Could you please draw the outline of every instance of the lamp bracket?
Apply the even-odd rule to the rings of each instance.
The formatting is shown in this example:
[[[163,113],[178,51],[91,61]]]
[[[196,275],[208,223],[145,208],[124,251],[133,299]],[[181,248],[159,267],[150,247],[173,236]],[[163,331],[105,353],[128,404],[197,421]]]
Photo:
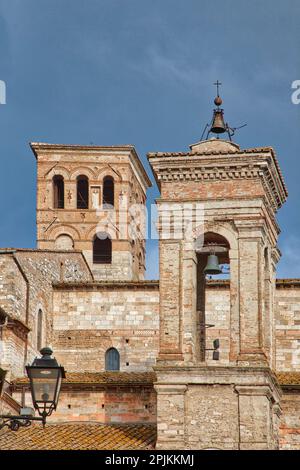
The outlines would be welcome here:
[[[20,427],[29,427],[32,423],[32,421],[42,421],[44,427],[46,422],[46,418],[45,416],[41,417],[35,417],[23,415],[14,416],[12,415],[0,415],[0,429],[4,428],[6,426],[13,431],[18,431]]]

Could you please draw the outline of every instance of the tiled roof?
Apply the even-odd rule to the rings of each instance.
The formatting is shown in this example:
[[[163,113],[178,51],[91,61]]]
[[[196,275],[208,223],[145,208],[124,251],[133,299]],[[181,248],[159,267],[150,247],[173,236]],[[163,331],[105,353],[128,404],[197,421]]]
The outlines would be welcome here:
[[[279,382],[281,386],[294,385],[300,385],[300,372],[277,372],[276,375]]]
[[[300,279],[298,278],[288,278],[282,279],[278,278],[280,279],[276,279],[276,287],[279,288],[291,288],[295,287],[299,288],[300,286]],[[211,279],[206,281],[207,286],[210,287],[229,287],[230,285],[230,281],[226,279],[227,280],[221,279]]]
[[[64,289],[62,290],[71,289],[95,289],[99,288],[104,289],[123,289],[143,289],[148,288],[157,290],[159,287],[159,280],[145,280],[143,281],[93,281],[59,282],[55,282],[52,284],[55,289]]]
[[[123,425],[89,424],[74,423],[70,424],[47,424],[44,429],[41,424],[34,424],[27,428],[20,428],[16,433],[4,427],[0,432],[0,450],[134,450],[153,449],[156,441],[156,427],[152,425],[135,424]]]
[[[142,384],[147,383],[152,384],[155,379],[155,374],[152,372],[97,372],[93,373],[89,372],[66,372],[66,377],[62,382],[67,384],[72,383],[101,384]],[[21,377],[23,378],[18,378],[13,381],[13,385],[16,385],[28,383],[27,377]]]

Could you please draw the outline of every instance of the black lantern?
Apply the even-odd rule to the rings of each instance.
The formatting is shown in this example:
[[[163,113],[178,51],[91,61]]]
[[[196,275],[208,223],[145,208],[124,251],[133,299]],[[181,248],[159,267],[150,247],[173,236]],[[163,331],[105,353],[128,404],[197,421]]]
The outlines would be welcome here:
[[[30,380],[30,384],[33,406],[43,418],[43,424],[45,421],[46,417],[51,415],[52,411],[56,409],[60,391],[62,380],[65,376],[65,372],[63,367],[58,365],[57,359],[51,357],[53,351],[48,346],[40,350],[42,357],[40,358],[35,358],[31,366],[26,366],[27,374]]]
[[[5,426],[16,432],[21,427],[29,427],[33,421],[42,421],[44,427],[46,422],[46,417],[51,415],[53,410],[56,410],[62,381],[65,376],[65,372],[63,367],[59,366],[55,358],[51,358],[52,352],[50,348],[46,347],[40,350],[42,357],[34,360],[31,366],[26,366],[26,370],[30,381],[30,387],[33,405],[40,415],[39,417],[35,417],[32,408],[22,408],[19,416],[7,415],[0,415],[0,430]]]

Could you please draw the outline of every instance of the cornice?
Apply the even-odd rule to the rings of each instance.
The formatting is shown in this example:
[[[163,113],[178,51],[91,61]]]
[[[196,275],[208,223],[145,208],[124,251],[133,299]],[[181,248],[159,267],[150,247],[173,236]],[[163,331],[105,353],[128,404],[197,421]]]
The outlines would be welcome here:
[[[40,152],[48,154],[59,151],[69,153],[79,153],[94,152],[96,153],[103,152],[107,153],[112,152],[124,152],[127,154],[129,153],[132,157],[131,161],[136,170],[141,174],[145,188],[146,189],[152,186],[151,181],[140,159],[134,146],[132,145],[101,146],[93,145],[62,144],[56,144],[37,142],[31,142],[30,146],[37,160]]]
[[[155,280],[146,280],[144,281],[118,281],[110,282],[112,281],[107,281],[69,282],[58,282],[51,284],[55,290],[82,290],[80,289],[91,290],[105,289],[114,290],[124,289],[143,290],[147,289],[154,290],[159,290],[159,281]]]
[[[287,192],[274,152],[269,149],[263,149],[258,153],[258,149],[251,149],[251,151],[221,152],[190,153],[170,154],[148,154],[148,158],[157,182],[158,186],[161,187],[162,182],[199,181],[220,181],[254,179],[261,179],[268,201],[275,212],[285,201],[287,197]]]

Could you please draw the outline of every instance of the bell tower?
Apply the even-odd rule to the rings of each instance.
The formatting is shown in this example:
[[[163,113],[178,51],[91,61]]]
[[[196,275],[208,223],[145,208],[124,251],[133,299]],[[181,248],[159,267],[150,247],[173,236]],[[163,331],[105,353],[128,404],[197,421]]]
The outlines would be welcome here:
[[[287,192],[274,150],[270,147],[242,149],[230,139],[235,131],[224,122],[223,112],[217,108],[207,134],[214,133],[216,137],[204,140],[190,146],[190,151],[177,153],[149,153],[148,158],[161,193],[158,201],[160,248],[160,339],[159,354],[156,367],[158,406],[158,448],[165,449],[269,449],[278,447],[278,417],[280,413],[280,394],[278,385],[272,371],[274,367],[274,321],[273,302],[276,267],[279,257],[277,242],[279,228],[276,219],[276,212],[286,200]],[[217,274],[218,263],[227,265],[230,270],[230,293],[228,341],[229,353],[223,361],[211,363],[205,353],[209,346],[205,340],[207,322],[205,312],[206,274]],[[178,229],[178,213],[184,214],[188,207],[191,228],[188,233]],[[163,229],[166,218],[171,222],[168,232]],[[220,106],[222,101],[218,94],[214,104]],[[229,140],[223,140],[218,137],[226,132]]]
[[[31,147],[37,159],[37,242],[38,248],[60,251],[71,250],[79,250],[83,252],[96,280],[140,280],[144,279],[145,263],[145,242],[143,234],[136,222],[136,219],[143,220],[143,209],[146,199],[146,191],[151,183],[132,145],[110,147],[32,143]]]

